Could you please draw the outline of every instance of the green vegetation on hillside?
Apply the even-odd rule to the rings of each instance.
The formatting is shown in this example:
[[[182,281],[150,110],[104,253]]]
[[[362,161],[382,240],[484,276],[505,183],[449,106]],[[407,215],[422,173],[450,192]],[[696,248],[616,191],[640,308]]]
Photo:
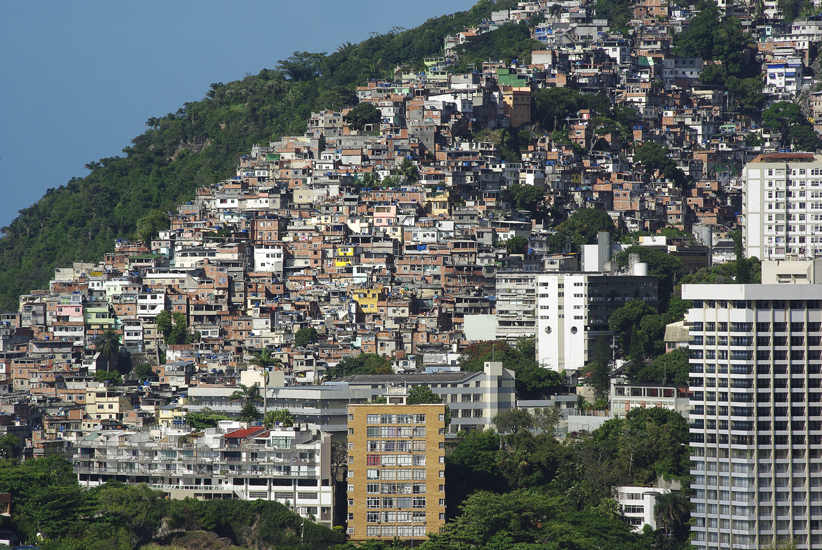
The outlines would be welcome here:
[[[355,87],[372,78],[392,77],[396,65],[419,65],[424,57],[441,54],[445,36],[456,33],[489,17],[492,11],[517,5],[514,0],[481,0],[468,11],[432,18],[413,30],[397,29],[356,44],[344,44],[331,54],[299,52],[278,63],[275,69],[264,69],[237,82],[212,84],[203,100],[186,103],[174,113],[148,119],[147,130],[122,150],[124,154],[87,163],[88,175],[54,187],[4,228],[0,244],[0,310],[17,310],[19,295],[47,285],[55,267],[70,265],[73,261],[96,261],[113,249],[115,239],[150,235],[157,231],[157,212],[173,211],[177,205],[191,199],[196,188],[232,175],[240,155],[247,153],[255,143],[265,144],[284,135],[304,133],[311,112],[327,108],[339,109],[356,104]]]
[[[530,28],[524,24],[506,24],[493,31],[469,38],[466,43],[457,48],[461,58],[454,68],[455,72],[467,72],[472,65],[476,70],[482,69],[482,63],[489,60],[500,61],[510,63],[516,60],[520,64],[530,64],[531,51],[535,49],[542,49],[544,45],[530,37]]]
[[[266,501],[214,500],[207,501],[165,499],[162,492],[149,489],[146,485],[130,485],[111,483],[87,490],[81,488],[69,462],[56,456],[43,459],[25,461],[19,465],[9,460],[0,460],[0,492],[10,492],[14,512],[11,517],[2,518],[2,527],[13,529],[25,543],[39,543],[44,550],[92,550],[129,549],[153,542],[161,542],[171,534],[189,531],[210,531],[236,545],[252,548],[263,546],[285,549],[323,549],[343,541],[344,535],[302,519],[280,504]]]
[[[482,371],[486,362],[501,362],[503,367],[512,370],[516,373],[516,394],[518,399],[539,399],[544,397],[564,381],[564,376],[549,368],[540,367],[535,360],[536,355],[534,338],[521,338],[514,347],[503,341],[491,341],[475,342],[467,347],[460,358],[460,366],[463,371]]]

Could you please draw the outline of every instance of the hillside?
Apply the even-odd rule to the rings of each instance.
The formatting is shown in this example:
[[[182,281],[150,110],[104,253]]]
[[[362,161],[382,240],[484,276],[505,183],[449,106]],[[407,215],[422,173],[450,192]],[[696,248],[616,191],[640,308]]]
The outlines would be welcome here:
[[[213,83],[202,100],[187,103],[175,112],[147,120],[147,130],[123,149],[124,156],[105,158],[85,166],[91,173],[53,188],[11,222],[0,239],[0,309],[17,311],[19,295],[47,285],[55,267],[69,265],[75,261],[96,261],[113,248],[115,239],[135,236],[139,219],[155,210],[168,211],[192,197],[196,187],[224,179],[235,169],[238,158],[256,143],[266,143],[283,135],[304,133],[310,112],[331,106],[336,109],[356,104],[355,88],[371,78],[390,77],[398,64],[419,64],[424,57],[441,53],[444,37],[487,18],[493,10],[514,6],[515,0],[481,0],[468,11],[430,19],[413,30],[397,29],[356,44],[345,43],[331,54],[300,52],[278,62],[276,67],[228,84]]]

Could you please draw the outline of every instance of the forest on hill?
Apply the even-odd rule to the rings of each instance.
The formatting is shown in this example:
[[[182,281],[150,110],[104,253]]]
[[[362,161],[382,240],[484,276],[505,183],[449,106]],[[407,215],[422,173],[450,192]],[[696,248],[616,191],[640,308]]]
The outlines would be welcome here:
[[[341,544],[345,538],[342,533],[305,520],[280,503],[266,501],[216,500],[171,500],[144,485],[130,485],[111,483],[87,490],[80,487],[70,462],[55,455],[41,460],[28,460],[18,464],[12,460],[0,460],[0,492],[11,492],[13,515],[0,518],[0,528],[14,530],[23,542],[37,545],[44,550],[119,550],[172,547],[187,539],[200,539],[213,542],[218,538],[233,548],[269,548],[301,550],[323,550]]]
[[[481,0],[469,10],[431,19],[411,30],[398,28],[356,44],[345,43],[332,53],[295,52],[289,58],[278,61],[276,67],[231,83],[213,83],[202,100],[186,103],[174,113],[148,119],[146,131],[123,148],[123,155],[95,160],[84,166],[90,173],[49,189],[36,203],[19,211],[18,215],[3,231],[0,241],[0,310],[17,311],[19,295],[48,284],[55,267],[66,266],[76,261],[97,261],[114,248],[115,239],[136,237],[141,219],[149,220],[153,213],[173,211],[177,205],[191,199],[197,187],[232,176],[241,155],[248,152],[254,144],[266,144],[285,135],[303,134],[311,112],[327,108],[339,109],[356,105],[355,88],[373,78],[391,78],[398,64],[421,68],[423,58],[441,53],[445,37],[490,17],[492,11],[516,6],[516,0]],[[507,55],[520,54],[515,41]]]

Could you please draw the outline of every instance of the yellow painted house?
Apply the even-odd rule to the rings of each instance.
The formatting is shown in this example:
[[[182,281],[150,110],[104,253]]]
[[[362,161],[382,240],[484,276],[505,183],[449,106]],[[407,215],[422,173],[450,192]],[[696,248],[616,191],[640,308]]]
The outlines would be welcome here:
[[[335,262],[335,266],[339,267],[343,267],[351,265],[354,261],[357,247],[353,246],[336,246]]]
[[[447,192],[440,192],[427,197],[426,200],[425,210],[432,216],[445,215],[449,214],[449,196]]]
[[[378,302],[386,300],[386,292],[382,289],[362,289],[353,291],[353,299],[358,305],[360,309],[363,313],[378,313]]]

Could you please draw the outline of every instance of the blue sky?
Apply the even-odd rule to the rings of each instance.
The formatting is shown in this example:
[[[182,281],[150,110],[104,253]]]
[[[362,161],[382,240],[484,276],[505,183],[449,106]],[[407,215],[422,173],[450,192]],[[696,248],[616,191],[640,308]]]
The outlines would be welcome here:
[[[384,33],[396,26],[411,28],[432,17],[470,8],[476,0],[417,0],[411,3],[392,0],[333,1],[329,0],[275,1],[145,1],[141,2],[3,0],[0,10],[0,227],[6,226],[20,211],[40,198],[48,188],[64,185],[73,176],[86,176],[85,163],[119,154],[132,138],[144,131],[147,118],[174,112],[186,102],[202,99],[211,82],[229,82],[271,67],[295,51],[333,51],[341,42],[360,42],[373,32]]]

